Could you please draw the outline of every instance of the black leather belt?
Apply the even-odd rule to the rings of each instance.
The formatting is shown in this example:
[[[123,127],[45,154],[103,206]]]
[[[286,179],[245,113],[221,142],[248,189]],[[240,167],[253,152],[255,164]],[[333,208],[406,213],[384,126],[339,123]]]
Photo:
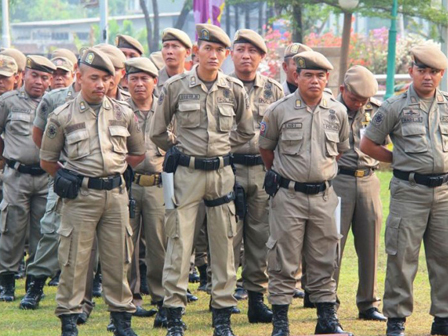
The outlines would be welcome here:
[[[194,163],[194,169],[204,170],[205,171],[210,171],[217,170],[222,167],[220,167],[220,157],[210,158],[197,158],[193,157]],[[189,167],[190,165],[190,160],[191,156],[183,154],[180,154],[178,164],[182,166]],[[231,159],[230,155],[225,155],[227,156],[222,156],[223,162],[223,167],[227,166],[231,164]]]
[[[440,186],[445,183],[448,182],[448,174],[443,174],[425,175],[417,173],[414,173],[414,181],[418,184],[427,186],[432,188]],[[406,172],[399,170],[394,169],[393,172],[394,177],[395,177],[402,180],[409,181],[409,177],[412,172]]]
[[[22,164],[19,162],[15,160],[11,160],[6,158],[4,158],[5,161],[8,166],[9,167],[18,171],[21,173],[28,174],[33,176],[37,176],[41,175],[46,174],[46,170],[45,172],[40,166],[40,164],[26,165]]]
[[[80,176],[82,178],[88,178],[88,182],[87,187],[91,189],[102,190],[111,190],[118,187],[122,184],[122,179],[120,174],[112,176],[103,178],[95,178]]]
[[[240,164],[247,166],[263,165],[264,164],[262,159],[260,155],[256,155],[238,154],[234,153],[233,155],[232,153],[233,159],[233,163]]]
[[[366,177],[372,174],[374,170],[370,168],[364,169],[353,170],[340,168],[338,172],[338,174],[347,175],[357,177]]]
[[[324,183],[308,183],[294,182],[293,180],[294,184],[294,190],[300,192],[311,195],[313,195],[317,194],[326,190],[326,184]],[[289,185],[292,180],[287,179],[283,177],[282,176],[280,183],[280,187],[288,189]]]

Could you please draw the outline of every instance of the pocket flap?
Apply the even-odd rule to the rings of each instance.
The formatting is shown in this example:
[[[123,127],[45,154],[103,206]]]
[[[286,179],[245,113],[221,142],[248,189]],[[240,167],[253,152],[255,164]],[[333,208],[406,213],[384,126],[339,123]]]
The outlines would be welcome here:
[[[287,132],[283,132],[281,136],[281,139],[287,141],[302,140],[303,138],[303,132],[297,131],[285,131]]]
[[[184,112],[194,112],[199,110],[200,108],[200,103],[181,103],[183,104],[179,104],[179,111]]]
[[[11,115],[10,119],[16,121],[20,121],[31,122],[31,114],[22,112],[12,112]]]
[[[8,202],[3,199],[0,204],[0,211],[5,211],[7,208],[9,204]]]
[[[276,240],[271,237],[269,237],[267,243],[266,242],[266,247],[271,250],[274,248],[277,242],[277,240]]]
[[[67,137],[67,143],[69,144],[73,144],[78,142],[82,140],[85,140],[89,138],[89,134],[87,130],[85,129],[77,131],[67,134],[66,139]]]
[[[423,124],[409,124],[407,125],[402,127],[402,132],[403,136],[420,135],[426,134],[425,127]]]
[[[58,232],[58,234],[62,236],[67,238],[68,237],[70,236],[73,230],[73,228],[59,228],[57,232]]]
[[[395,217],[389,216],[387,220],[386,226],[391,228],[395,228],[396,229],[400,227],[400,224],[402,219],[398,217]]]
[[[130,136],[128,129],[122,126],[109,126],[109,129],[111,136],[115,136],[128,137]]]
[[[233,117],[235,114],[233,109],[233,105],[230,105],[222,104],[218,106],[220,114],[223,116],[229,117]]]
[[[327,131],[325,132],[327,140],[335,143],[339,143],[340,142],[339,135],[338,133],[329,131]]]

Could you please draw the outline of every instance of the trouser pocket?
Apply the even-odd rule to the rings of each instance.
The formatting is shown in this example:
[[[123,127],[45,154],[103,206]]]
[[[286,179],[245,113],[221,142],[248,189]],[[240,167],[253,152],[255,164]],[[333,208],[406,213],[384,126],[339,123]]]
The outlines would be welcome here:
[[[390,215],[387,220],[386,224],[385,239],[386,253],[389,255],[396,255],[398,251],[399,240],[399,236],[400,224],[402,219],[397,217],[394,217]]]

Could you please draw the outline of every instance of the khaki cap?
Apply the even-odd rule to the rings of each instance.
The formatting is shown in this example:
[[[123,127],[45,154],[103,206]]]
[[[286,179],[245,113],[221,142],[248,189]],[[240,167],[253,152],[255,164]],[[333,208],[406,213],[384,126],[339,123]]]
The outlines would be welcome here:
[[[125,64],[126,71],[127,75],[135,73],[143,72],[147,73],[153,77],[157,77],[158,75],[158,70],[151,60],[149,58],[143,57],[139,57],[135,58],[132,58],[126,61]]]
[[[116,47],[112,45],[108,44],[100,44],[95,46],[92,48],[97,48],[99,49],[107,55],[110,59],[115,68],[120,69],[124,68],[124,62],[126,61],[126,57],[122,51]]]
[[[290,57],[303,52],[306,51],[311,51],[313,50],[309,47],[303,44],[299,43],[292,43],[285,48],[284,55],[283,57],[285,58]]]
[[[240,43],[249,43],[256,47],[263,53],[267,53],[267,48],[264,40],[259,34],[254,31],[250,29],[241,29],[235,32],[234,38],[233,45]]]
[[[198,39],[204,41],[212,42],[221,44],[228,48],[231,46],[231,42],[228,36],[220,27],[210,24],[196,24],[196,31],[198,35]]]
[[[113,76],[115,75],[115,69],[113,64],[109,57],[103,52],[98,48],[90,48],[85,50],[83,54],[81,59],[81,63],[94,68],[105,72]]]
[[[376,94],[378,90],[378,83],[373,74],[368,69],[364,67],[359,65],[355,65],[348,70],[345,75],[344,80],[344,84],[348,91],[360,97],[365,98],[370,98]]]
[[[22,72],[25,70],[26,64],[26,57],[23,53],[16,49],[12,48],[7,48],[3,50],[0,53],[1,54],[9,56],[15,59],[16,62],[18,67],[18,71]]]
[[[161,51],[157,51],[150,54],[149,58],[153,63],[157,69],[158,70],[162,69],[165,65],[163,59],[162,53]]]
[[[56,67],[57,69],[61,69],[68,72],[73,72],[74,70],[74,66],[72,62],[67,58],[63,57],[54,57],[51,61]]]
[[[118,34],[116,40],[116,47],[119,48],[128,48],[133,49],[140,53],[141,56],[144,52],[144,49],[140,42],[131,36]]]
[[[12,57],[5,55],[0,55],[0,75],[8,77],[12,76],[18,72],[18,67],[16,61]]]
[[[61,57],[68,59],[73,65],[77,63],[78,61],[78,59],[75,54],[71,51],[67,49],[63,48],[59,48],[59,49],[54,50],[52,54],[52,59],[56,58]],[[69,70],[72,71],[74,70]]]
[[[424,44],[418,45],[412,48],[410,52],[413,60],[416,66],[423,68],[428,67],[439,70],[443,70],[448,68],[448,60],[446,56],[440,49],[436,44]]]
[[[192,43],[190,38],[184,31],[174,28],[166,28],[162,33],[162,42],[175,40],[180,42],[187,48],[191,49],[192,47]]]
[[[56,69],[56,66],[47,58],[42,56],[36,55],[29,55],[28,57],[27,55],[26,68],[27,68],[52,74]]]
[[[332,64],[328,60],[324,55],[318,52],[312,51],[305,51],[301,53],[294,56],[293,59],[297,65],[297,69],[321,70],[332,70],[333,68]]]

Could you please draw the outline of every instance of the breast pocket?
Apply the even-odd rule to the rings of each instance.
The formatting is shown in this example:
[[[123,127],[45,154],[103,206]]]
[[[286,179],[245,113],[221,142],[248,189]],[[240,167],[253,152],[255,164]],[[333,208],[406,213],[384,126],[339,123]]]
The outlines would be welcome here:
[[[232,128],[235,114],[233,109],[233,105],[232,105],[223,104],[218,106],[219,113],[218,122],[218,128],[220,132],[229,132]]]
[[[114,153],[115,152],[121,154],[126,154],[127,152],[127,139],[130,135],[128,129],[122,126],[109,126],[109,130],[111,137],[111,141]]]
[[[78,130],[74,132],[67,134],[66,138],[67,140],[67,154],[69,158],[75,160],[86,156],[90,154],[90,149],[89,134],[86,129],[81,129],[83,130]]]
[[[448,152],[448,125],[442,125],[441,123],[440,128],[441,135],[442,141],[443,151],[446,152]]]
[[[11,113],[10,124],[10,130],[15,134],[21,135],[25,135],[26,136],[31,134],[31,114],[29,113],[23,112],[13,112]]]
[[[426,129],[424,124],[416,123],[408,123],[402,125],[402,134],[405,142],[404,149],[406,153],[420,153],[427,152],[428,146],[426,136]]]
[[[325,133],[326,139],[325,143],[327,156],[334,157],[338,155],[339,154],[337,146],[340,141],[339,138],[339,134],[335,132],[327,131]]]
[[[200,103],[181,103],[178,108],[177,119],[180,126],[184,128],[194,128],[199,127],[200,123]]]
[[[303,144],[303,130],[285,130],[281,135],[279,146],[281,153],[288,155],[298,155],[301,151]]]

